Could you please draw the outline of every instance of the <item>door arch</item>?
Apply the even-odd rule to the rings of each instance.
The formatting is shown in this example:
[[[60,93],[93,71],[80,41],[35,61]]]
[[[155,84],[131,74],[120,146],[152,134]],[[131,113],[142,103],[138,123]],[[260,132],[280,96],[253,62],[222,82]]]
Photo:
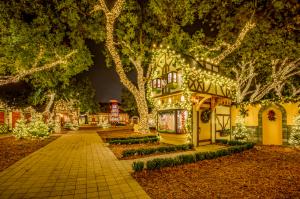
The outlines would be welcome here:
[[[286,112],[284,108],[281,105],[277,104],[272,104],[274,105],[270,105],[262,107],[259,112],[258,117],[259,124],[258,133],[258,142],[267,145],[278,145],[287,144],[287,133],[286,116]],[[270,111],[274,111],[276,119],[273,121],[268,118],[268,115]]]

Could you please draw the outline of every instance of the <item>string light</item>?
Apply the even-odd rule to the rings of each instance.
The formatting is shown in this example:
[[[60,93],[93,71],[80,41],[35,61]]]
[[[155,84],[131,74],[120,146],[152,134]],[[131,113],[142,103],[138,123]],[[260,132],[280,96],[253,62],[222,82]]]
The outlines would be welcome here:
[[[115,64],[117,74],[120,78],[121,83],[132,93],[136,101],[137,106],[140,117],[139,124],[139,132],[149,132],[148,117],[148,107],[146,98],[145,83],[146,83],[144,75],[144,70],[139,59],[131,59],[135,68],[137,72],[137,87],[132,83],[127,76],[124,70],[121,58],[115,46],[114,37],[115,33],[114,32],[114,25],[121,12],[125,2],[125,0],[117,0],[111,10],[108,9],[104,0],[98,0],[99,4],[95,5],[92,12],[95,12],[101,10],[104,12],[106,19],[106,46]]]
[[[235,83],[233,80],[225,77],[221,77],[220,75],[200,68],[192,67],[188,64],[185,61],[180,54],[173,53],[169,53],[170,49],[165,49],[162,48],[154,50],[153,55],[152,62],[156,62],[160,59],[159,63],[155,63],[159,66],[153,71],[151,75],[151,79],[160,78],[161,72],[162,72],[161,68],[165,65],[166,61],[161,59],[165,57],[164,55],[168,53],[168,59],[173,61],[173,65],[180,74],[181,78],[179,93],[174,95],[172,101],[170,97],[163,104],[161,99],[154,96],[156,95],[151,95],[152,91],[151,84],[148,84],[147,91],[149,100],[156,110],[178,109],[182,109],[187,111],[187,119],[185,122],[185,130],[188,134],[189,142],[192,142],[192,110],[193,104],[192,97],[194,93],[190,89],[189,85],[189,81],[191,80],[210,83],[228,88],[231,92],[231,89]]]

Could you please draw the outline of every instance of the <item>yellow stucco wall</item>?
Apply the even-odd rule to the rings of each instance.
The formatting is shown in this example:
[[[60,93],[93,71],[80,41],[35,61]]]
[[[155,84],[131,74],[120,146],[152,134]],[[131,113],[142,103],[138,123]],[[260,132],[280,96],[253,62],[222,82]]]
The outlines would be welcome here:
[[[248,111],[248,116],[245,118],[246,126],[258,126],[258,115],[260,108],[261,110],[261,105],[249,105],[245,108],[250,111]],[[239,114],[239,109],[235,107],[237,106],[232,106],[231,111],[231,116],[232,126],[235,126],[236,120],[237,115]]]
[[[245,108],[249,110],[248,112],[248,116],[245,118],[246,126],[258,126],[258,114],[261,108],[261,105],[259,105],[251,106],[253,105],[249,105]],[[299,110],[298,106],[300,103],[300,102],[296,103],[287,103],[281,104],[279,105],[283,106],[286,112],[287,118],[287,125],[294,125],[294,117],[298,114],[298,110]],[[239,109],[234,106],[232,106],[231,111],[231,116],[232,126],[235,126],[236,120],[236,118],[239,112]]]
[[[287,115],[287,125],[294,125],[294,119],[295,117],[298,113],[298,105],[300,105],[300,102],[296,103],[286,103],[281,105],[285,108]]]

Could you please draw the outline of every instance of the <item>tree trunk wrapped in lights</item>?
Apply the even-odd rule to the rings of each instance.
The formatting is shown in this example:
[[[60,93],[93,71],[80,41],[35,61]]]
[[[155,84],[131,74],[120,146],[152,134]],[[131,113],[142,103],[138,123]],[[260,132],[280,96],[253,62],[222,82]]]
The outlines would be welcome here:
[[[144,75],[144,70],[142,66],[141,59],[140,57],[134,58],[130,57],[130,60],[133,64],[137,72],[137,87],[130,81],[125,72],[121,60],[121,58],[116,48],[114,40],[114,25],[122,10],[125,0],[117,0],[111,10],[109,10],[104,0],[99,0],[99,2],[94,8],[93,12],[101,10],[103,11],[106,18],[106,46],[111,55],[115,65],[117,73],[120,78],[121,83],[132,93],[136,101],[140,117],[139,130],[141,132],[149,132],[148,117],[148,109],[146,97],[145,86],[146,83]],[[122,42],[121,45],[125,45]]]
[[[53,119],[54,113],[55,112],[51,111],[52,106],[53,106],[56,94],[57,93],[50,93],[49,96],[50,99],[49,100],[43,113],[44,116],[49,115],[49,118],[47,118],[47,122],[52,121]]]

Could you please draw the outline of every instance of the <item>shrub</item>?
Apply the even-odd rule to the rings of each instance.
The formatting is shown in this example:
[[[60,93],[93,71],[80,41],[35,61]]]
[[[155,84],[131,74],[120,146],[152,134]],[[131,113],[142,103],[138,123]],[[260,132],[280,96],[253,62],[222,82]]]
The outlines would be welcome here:
[[[238,145],[232,146],[226,149],[222,149],[214,152],[200,152],[192,154],[183,155],[179,155],[173,158],[156,158],[152,160],[147,161],[146,166],[147,164],[147,169],[151,170],[158,169],[165,167],[175,166],[185,164],[192,163],[203,160],[207,159],[211,159],[236,153],[241,152],[248,149],[253,148],[254,144],[255,143],[243,143],[243,145],[239,144],[241,143],[239,141]]]
[[[158,136],[154,135],[150,135],[146,136],[134,137],[121,137],[117,138],[119,137],[115,138],[117,137],[113,138],[109,138],[105,139],[108,141],[121,140],[129,140],[136,139],[151,138],[155,138]]]
[[[197,161],[205,160],[205,154],[202,152],[197,153],[195,154],[196,160]]]
[[[64,129],[69,130],[78,130],[79,128],[77,124],[74,124],[70,122],[67,122],[66,124],[65,122]]]
[[[48,137],[49,135],[49,130],[48,125],[44,123],[41,119],[37,118],[33,119],[28,125],[28,129],[29,133],[31,136],[36,138],[37,137]]]
[[[16,126],[13,130],[13,134],[17,139],[26,138],[42,138],[50,136],[48,135],[50,134],[48,125],[43,122],[42,118],[36,117],[34,118],[33,118],[31,122],[27,123],[26,122],[24,119],[19,119],[16,124]]]
[[[228,140],[224,139],[216,139],[216,143],[227,144],[228,142]]]
[[[131,149],[129,150],[125,150],[122,152],[122,156],[125,157],[127,157],[135,155],[136,151],[135,149]]]
[[[158,152],[163,153],[171,152],[181,150],[188,150],[193,148],[193,145],[191,144],[184,144],[186,145],[169,146],[165,146],[154,148],[146,148],[136,149],[124,150],[122,153],[123,157],[127,157],[135,155],[146,155],[156,153]],[[116,141],[111,141],[114,142]]]
[[[140,161],[136,162],[133,162],[132,167],[135,172],[142,171],[144,168],[144,162]]]
[[[194,154],[189,154],[187,155],[179,155],[178,158],[179,159],[181,164],[193,163],[196,162],[196,159]]]
[[[116,140],[112,140],[108,142],[111,144],[133,144],[146,143],[150,143],[148,142],[152,143],[157,142],[159,140],[158,137],[154,137],[152,138],[148,138],[136,139],[132,139]]]
[[[294,118],[294,121],[295,125],[296,126],[292,127],[291,133],[288,140],[288,143],[293,146],[299,146],[300,144],[300,115],[299,115]]]
[[[236,123],[236,127],[234,129],[232,133],[233,137],[237,140],[248,140],[250,136],[250,133],[245,124],[245,118],[241,116],[238,116],[237,119]]]
[[[16,123],[16,125],[14,129],[13,130],[13,135],[18,139],[26,138],[30,137],[30,132],[29,134],[28,128],[26,124],[26,121],[22,118],[23,119],[19,119]]]
[[[10,132],[9,128],[7,124],[0,124],[0,134],[6,134]]]
[[[238,141],[234,140],[230,140],[229,142],[228,140],[228,145],[232,146],[239,145],[243,145],[247,142]]]

